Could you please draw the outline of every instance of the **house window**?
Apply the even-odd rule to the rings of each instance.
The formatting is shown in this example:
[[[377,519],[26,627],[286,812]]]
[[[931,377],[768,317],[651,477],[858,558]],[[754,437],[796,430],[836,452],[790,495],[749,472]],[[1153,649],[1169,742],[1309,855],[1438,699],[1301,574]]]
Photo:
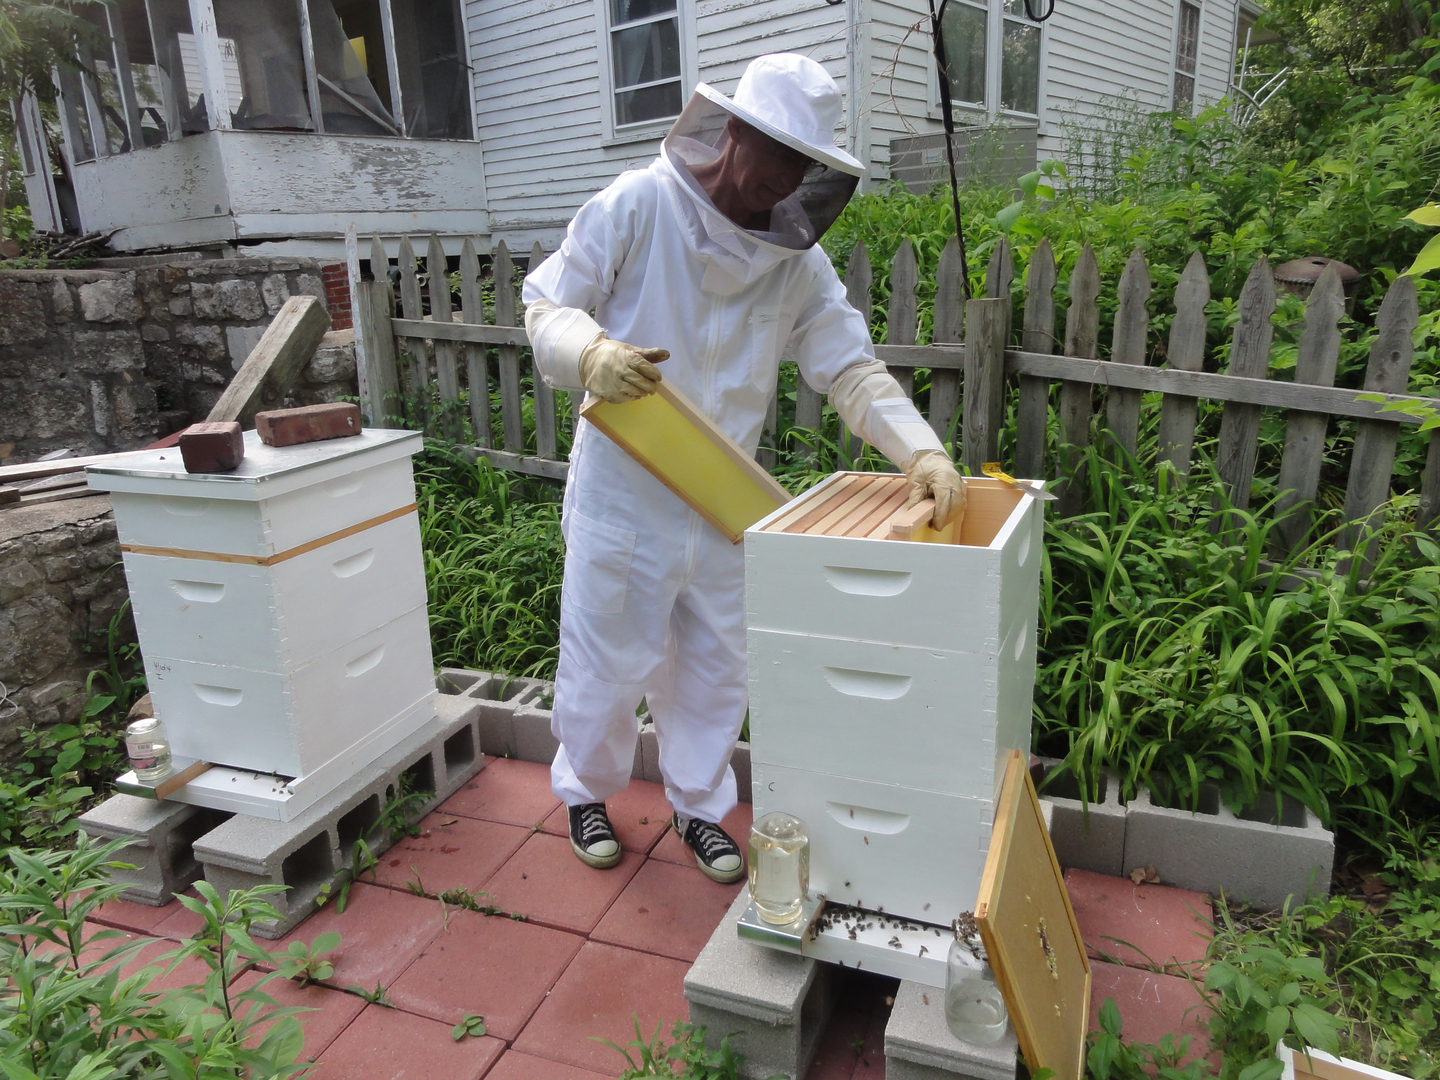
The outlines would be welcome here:
[[[1174,76],[1172,109],[1176,112],[1193,112],[1199,41],[1200,7],[1189,0],[1180,0]]]
[[[677,116],[683,104],[682,56],[678,0],[604,0],[608,18],[608,39],[615,127],[619,128]]]
[[[1033,117],[1039,114],[1041,78],[1041,25],[1028,17],[1024,0],[948,0],[941,23],[952,102],[964,108]]]
[[[60,73],[67,135],[75,161],[93,160],[97,152],[116,154],[221,127],[249,129],[472,140],[471,82],[458,0],[120,0],[89,10],[109,44],[81,59],[86,75]],[[208,52],[192,24],[191,10],[214,16],[214,38]],[[226,99],[217,120],[217,102],[207,102],[205,68],[218,57],[219,71],[209,73],[214,96]]]

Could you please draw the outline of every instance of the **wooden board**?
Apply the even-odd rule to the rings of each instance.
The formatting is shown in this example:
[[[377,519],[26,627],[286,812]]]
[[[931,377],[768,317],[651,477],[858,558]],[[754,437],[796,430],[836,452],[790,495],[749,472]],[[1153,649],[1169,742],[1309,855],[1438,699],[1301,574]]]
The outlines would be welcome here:
[[[595,398],[582,407],[581,414],[732,542],[739,544],[746,529],[790,500],[790,494],[745,451],[668,382],[662,381],[656,393],[618,406]]]
[[[238,420],[243,426],[252,424],[254,414],[269,405],[276,404],[312,358],[324,335],[330,329],[330,318],[324,303],[312,296],[301,295],[288,298],[206,418],[209,422]]]
[[[975,911],[976,920],[1029,1070],[1053,1069],[1057,1080],[1081,1080],[1084,1071],[1091,982],[1091,969],[1023,754],[1012,749],[1007,757],[1004,780]]]

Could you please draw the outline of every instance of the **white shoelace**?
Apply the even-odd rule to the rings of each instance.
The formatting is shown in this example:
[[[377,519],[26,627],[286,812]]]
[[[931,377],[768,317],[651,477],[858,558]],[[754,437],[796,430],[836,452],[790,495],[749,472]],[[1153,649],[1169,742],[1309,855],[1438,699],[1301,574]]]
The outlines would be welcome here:
[[[738,854],[738,849],[733,841],[716,825],[693,818],[696,827],[694,831],[695,840],[701,848],[706,858],[710,859],[719,854]]]
[[[614,834],[603,806],[598,805],[584,807],[580,816],[580,830],[582,843],[588,848],[591,844],[592,838],[603,841],[614,839]]]

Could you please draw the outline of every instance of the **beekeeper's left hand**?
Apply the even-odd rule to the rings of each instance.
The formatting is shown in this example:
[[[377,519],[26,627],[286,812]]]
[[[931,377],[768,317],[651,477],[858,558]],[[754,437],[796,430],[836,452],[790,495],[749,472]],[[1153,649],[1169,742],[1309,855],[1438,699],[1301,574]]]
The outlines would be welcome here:
[[[917,452],[904,467],[904,473],[910,486],[906,506],[911,507],[928,497],[934,496],[936,506],[930,526],[937,530],[944,528],[954,516],[964,511],[967,497],[963,480],[944,451],[929,449]]]

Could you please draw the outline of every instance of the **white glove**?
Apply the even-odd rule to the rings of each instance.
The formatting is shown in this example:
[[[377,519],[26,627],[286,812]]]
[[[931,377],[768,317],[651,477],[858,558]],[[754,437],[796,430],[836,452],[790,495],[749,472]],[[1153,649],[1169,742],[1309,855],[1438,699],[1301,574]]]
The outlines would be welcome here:
[[[601,336],[590,342],[579,358],[579,374],[583,386],[609,403],[618,404],[654,393],[661,378],[660,371],[652,365],[670,358],[668,350],[657,348],[641,348]]]
[[[952,518],[966,510],[967,495],[963,480],[947,455],[941,450],[920,450],[904,465],[903,470],[909,485],[909,492],[906,507],[913,507],[925,498],[933,496],[935,500],[935,509],[930,526],[937,530],[944,528]]]

